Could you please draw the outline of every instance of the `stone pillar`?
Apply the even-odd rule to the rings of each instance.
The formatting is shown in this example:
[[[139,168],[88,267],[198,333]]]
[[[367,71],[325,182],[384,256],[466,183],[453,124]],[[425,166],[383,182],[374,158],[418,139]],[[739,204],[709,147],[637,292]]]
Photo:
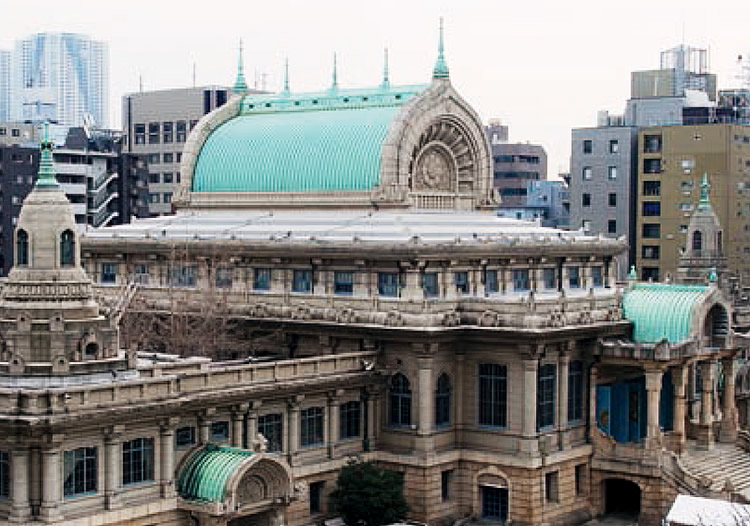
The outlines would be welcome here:
[[[210,428],[211,424],[211,416],[216,413],[214,408],[204,410],[201,414],[198,415],[199,439],[199,444],[204,445],[209,443],[211,438]]]
[[[288,419],[289,441],[288,461],[290,465],[294,465],[295,458],[299,449],[300,439],[300,404],[304,399],[304,395],[298,395],[288,403]]]
[[[338,440],[339,432],[340,404],[339,397],[343,394],[342,390],[333,392],[329,393],[327,401],[327,416],[326,420],[327,426],[327,434],[326,438],[327,450],[329,458],[335,458],[335,447]]]
[[[463,425],[463,406],[462,402],[464,398],[464,380],[465,356],[462,352],[458,352],[454,355],[455,357],[454,392],[451,399],[452,409],[455,409],[453,419],[454,428],[458,429]]]
[[[231,413],[231,442],[232,447],[243,448],[243,437],[244,417],[248,408],[248,404],[240,404],[233,407]]]
[[[662,382],[663,371],[659,370],[645,370],[645,380],[647,395],[647,431],[646,440],[648,445],[655,445],[660,444],[661,432],[659,424],[659,405]]]
[[[108,427],[105,431],[104,446],[105,451],[104,466],[105,474],[104,487],[105,509],[115,509],[121,507],[118,496],[118,490],[120,486],[122,457],[120,442],[121,435],[124,428],[122,425]]]
[[[590,368],[590,373],[588,376],[589,398],[588,407],[589,413],[588,417],[589,423],[589,441],[592,441],[598,432],[599,434],[596,407],[596,391],[598,383],[598,366],[596,364]]]
[[[421,271],[419,267],[406,264],[402,264],[402,266],[405,270],[406,276],[402,297],[407,300],[418,301],[422,301],[424,298],[424,293],[421,281]]]
[[[42,450],[42,501],[40,511],[40,517],[43,522],[55,522],[62,518],[59,508],[62,500],[62,482],[59,477],[62,473],[60,445],[60,442],[53,439],[52,443],[47,448]]]
[[[30,468],[29,470],[30,454],[29,449],[14,447],[10,454],[11,486],[10,491],[11,505],[8,519],[11,522],[26,523],[30,516],[31,511],[30,507],[29,492]]]
[[[733,357],[722,358],[722,365],[724,376],[724,386],[722,404],[722,418],[719,438],[720,442],[730,443],[734,443],[737,437],[737,413],[735,395],[735,361]]]
[[[561,353],[558,359],[558,373],[557,422],[559,433],[559,437],[560,449],[564,449],[570,446],[570,438],[567,432],[569,418],[568,415],[568,379],[570,355],[566,353]]]
[[[696,430],[697,434],[697,447],[704,449],[711,449],[714,443],[713,424],[713,394],[714,370],[715,360],[707,360],[699,364],[701,368],[702,382],[701,388],[702,396],[701,401],[700,420]]]
[[[251,403],[249,407],[248,416],[246,422],[246,443],[245,447],[250,450],[257,451],[257,443],[258,425],[259,409],[262,403],[257,401]]]
[[[537,416],[536,412],[537,406],[537,386],[538,364],[538,358],[525,358],[522,363],[523,365],[523,409],[521,450],[527,452],[536,452],[538,448],[538,443],[536,439]]]
[[[160,469],[160,485],[162,498],[171,498],[175,496],[175,476],[174,453],[175,428],[179,422],[178,417],[173,417],[160,422],[160,453],[159,457]]]
[[[370,450],[374,450],[376,446],[376,441],[378,434],[378,429],[380,424],[380,420],[378,417],[378,406],[379,393],[376,391],[370,391],[367,399],[368,409],[367,413],[368,423],[368,444]]]
[[[673,424],[673,449],[676,453],[680,453],[685,449],[686,439],[686,432],[685,430],[687,402],[686,397],[686,392],[688,384],[688,377],[689,367],[685,365],[681,365],[672,369],[672,378],[674,387]]]
[[[432,354],[426,354],[427,349],[434,345],[428,345],[414,344],[415,347],[420,347],[420,355],[417,360],[418,364],[418,426],[417,433],[418,437],[416,445],[417,449],[423,452],[427,452],[432,450],[432,436],[435,409],[434,400],[434,395],[435,389],[433,375],[433,364],[434,360]]]

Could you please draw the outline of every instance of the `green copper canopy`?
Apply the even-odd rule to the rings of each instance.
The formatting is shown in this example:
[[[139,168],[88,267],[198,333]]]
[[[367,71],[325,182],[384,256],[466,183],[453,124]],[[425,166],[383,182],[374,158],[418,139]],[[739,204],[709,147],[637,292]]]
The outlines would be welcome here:
[[[287,94],[268,96],[248,95],[242,101],[238,116],[217,127],[206,140],[199,153],[192,179],[192,192],[298,192],[367,191],[379,183],[382,147],[394,119],[404,104],[427,86],[401,87],[328,91],[319,93]]]
[[[704,300],[709,287],[700,285],[658,284],[654,283],[637,283],[625,292],[623,299],[623,309],[625,318],[633,322],[633,340],[637,343],[657,343],[665,339],[670,343],[679,343],[690,339],[693,315],[696,309]]]
[[[184,499],[211,502],[221,502],[225,501],[226,483],[240,465],[253,455],[252,451],[224,446],[218,446],[209,444],[195,452],[185,463],[178,476],[177,485],[178,494]]]
[[[38,175],[36,183],[37,186],[57,186],[56,174],[54,170],[52,149],[53,151],[53,144],[49,137],[49,124],[45,121],[43,128],[43,138],[40,144],[40,151],[41,151]]]

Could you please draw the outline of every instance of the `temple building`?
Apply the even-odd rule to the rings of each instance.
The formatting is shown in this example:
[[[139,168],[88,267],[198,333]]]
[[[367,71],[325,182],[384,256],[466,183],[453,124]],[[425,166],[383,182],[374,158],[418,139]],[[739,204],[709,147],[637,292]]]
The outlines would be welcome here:
[[[524,525],[580,524],[604,514],[627,513],[644,526],[657,525],[679,493],[750,501],[740,468],[750,449],[750,435],[738,430],[734,365],[747,340],[732,330],[733,306],[715,276],[692,276],[692,283],[616,283],[613,259],[627,249],[626,241],[552,229],[494,215],[490,149],[479,117],[451,84],[441,33],[439,55],[428,85],[392,86],[386,63],[381,84],[368,90],[340,88],[335,69],[330,89],[314,93],[292,93],[287,79],[279,95],[250,95],[241,75],[229,102],[202,118],[185,142],[176,214],[77,234],[68,203],[50,168],[51,143],[44,141],[39,180],[24,204],[14,236],[16,265],[0,290],[0,523],[91,525],[305,526],[337,516],[328,501],[339,470],[353,455],[402,473],[410,519],[438,526],[460,521]],[[718,463],[726,454],[734,455],[736,468]]]

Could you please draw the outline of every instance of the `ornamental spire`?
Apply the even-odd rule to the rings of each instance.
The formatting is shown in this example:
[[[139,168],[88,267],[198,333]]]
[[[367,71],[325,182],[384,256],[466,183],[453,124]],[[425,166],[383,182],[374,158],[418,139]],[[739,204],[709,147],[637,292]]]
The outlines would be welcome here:
[[[384,58],[383,79],[381,84],[381,88],[386,89],[390,88],[389,71],[388,53],[388,49],[386,47],[384,50]]]
[[[443,19],[441,16],[440,21],[439,43],[438,48],[438,57],[433,72],[433,79],[449,79],[449,71],[444,56],[444,38]]]
[[[701,180],[700,189],[700,198],[698,208],[701,210],[710,210],[711,206],[709,196],[710,185],[708,177],[706,173],[704,173]]]
[[[242,40],[240,39],[239,43],[239,47],[238,66],[236,79],[235,83],[233,87],[233,93],[238,94],[245,94],[248,90],[248,86],[247,86],[244,74],[243,53],[243,49]]]
[[[53,144],[49,137],[49,122],[45,121],[43,125],[43,137],[40,146],[40,158],[38,175],[36,183],[37,186],[45,186],[49,187],[58,185],[54,169],[52,152],[53,148]]]
[[[282,95],[288,96],[290,94],[289,83],[289,63],[288,56],[285,60],[284,75],[284,82],[283,86]]]
[[[335,92],[338,88],[337,69],[337,55],[334,51],[333,60],[333,66],[332,83],[331,90]]]

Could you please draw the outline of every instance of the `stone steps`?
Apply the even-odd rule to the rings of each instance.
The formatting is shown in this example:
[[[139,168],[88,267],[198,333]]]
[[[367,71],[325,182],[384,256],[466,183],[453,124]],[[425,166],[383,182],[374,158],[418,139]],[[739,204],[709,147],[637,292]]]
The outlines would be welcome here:
[[[690,450],[681,456],[681,461],[686,469],[695,475],[711,478],[712,482],[711,490],[719,491],[723,489],[727,479],[731,481],[735,491],[740,492],[750,488],[750,454],[735,446],[720,444],[710,451]]]

